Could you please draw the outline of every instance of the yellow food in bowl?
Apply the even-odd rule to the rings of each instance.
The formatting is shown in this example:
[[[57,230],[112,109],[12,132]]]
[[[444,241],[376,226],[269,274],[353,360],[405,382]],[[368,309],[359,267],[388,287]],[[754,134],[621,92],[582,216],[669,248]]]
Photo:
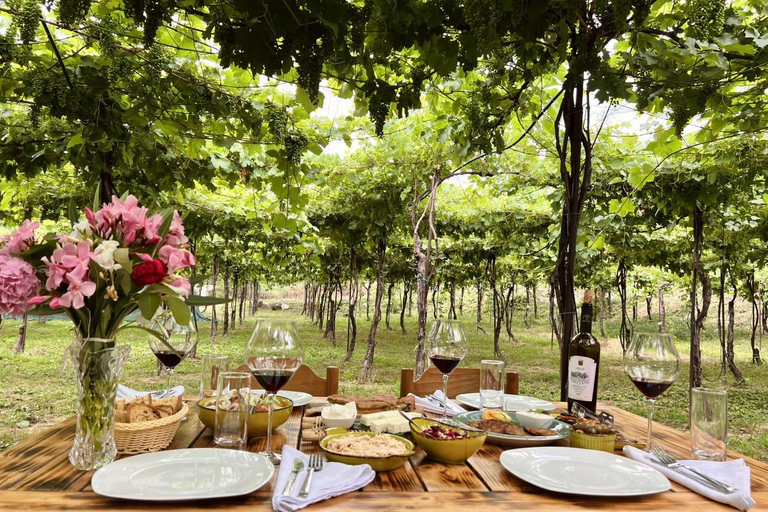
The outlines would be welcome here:
[[[287,421],[291,414],[293,406],[293,402],[286,397],[276,396],[274,400],[272,419],[273,430],[277,428]],[[265,435],[267,431],[267,417],[268,413],[266,409],[259,407],[256,411],[252,411],[248,417],[248,436],[254,436]],[[212,398],[204,398],[198,402],[198,417],[203,424],[213,430],[215,427],[214,409],[211,403]],[[234,414],[237,412],[232,412],[219,410],[217,414]]]
[[[411,425],[411,430],[415,443],[431,458],[443,462],[457,464],[464,463],[481,448],[486,439],[486,432],[474,432],[458,428],[445,426],[434,420],[423,418],[417,418],[413,420],[416,426]],[[454,431],[465,437],[438,439],[425,435],[422,431],[436,425],[448,431]]]
[[[414,446],[412,442],[402,437],[389,434],[378,434],[374,432],[346,432],[327,436],[320,442],[320,446],[329,461],[353,465],[369,464],[374,471],[389,471],[403,466],[407,460],[414,452]],[[373,439],[380,436],[402,444],[396,455],[370,456],[339,453],[340,440],[351,439],[357,437],[367,437]],[[353,446],[354,452],[357,453],[358,446]],[[360,443],[354,442],[349,445],[359,445]]]

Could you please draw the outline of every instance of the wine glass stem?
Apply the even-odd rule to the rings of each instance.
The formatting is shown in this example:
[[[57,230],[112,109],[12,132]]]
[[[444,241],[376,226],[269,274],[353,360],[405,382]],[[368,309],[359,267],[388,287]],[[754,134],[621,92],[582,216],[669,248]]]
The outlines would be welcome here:
[[[166,388],[166,392],[165,396],[167,396],[170,394],[171,384],[171,380],[174,370],[175,369],[166,367],[167,381]]]
[[[647,440],[647,451],[650,451],[652,447],[651,445],[652,437],[652,421],[655,403],[655,399],[647,398],[648,406],[648,417]]]
[[[268,407],[267,426],[267,430],[266,453],[271,455],[272,451],[272,447],[271,443],[272,439],[272,418],[274,393],[268,393],[267,396]]]
[[[444,420],[447,418],[447,414],[448,398],[447,394],[448,388],[448,384],[449,374],[443,374],[443,409],[441,419]]]

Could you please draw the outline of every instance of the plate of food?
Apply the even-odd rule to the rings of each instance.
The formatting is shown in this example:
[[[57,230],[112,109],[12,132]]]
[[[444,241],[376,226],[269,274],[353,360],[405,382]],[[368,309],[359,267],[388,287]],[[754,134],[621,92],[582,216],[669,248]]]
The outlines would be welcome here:
[[[352,465],[369,464],[374,471],[388,471],[402,467],[410,456],[414,454],[414,445],[411,441],[399,436],[388,434],[381,434],[373,432],[346,432],[327,436],[320,442],[320,446],[329,461]]]
[[[504,394],[502,404],[505,411],[533,411],[537,410],[546,411],[556,410],[554,404],[545,400],[522,395]],[[457,395],[455,400],[466,406],[477,409],[481,408],[481,399],[479,393],[466,393]]]
[[[550,491],[592,496],[603,496],[614,497],[653,494],[665,491],[670,488],[670,483],[663,475],[653,468],[624,457],[605,452],[576,448],[551,446],[507,450],[500,455],[500,462],[504,468],[517,477],[529,483]]]
[[[566,424],[554,419],[538,428],[522,427],[514,412],[506,412],[495,410],[487,410],[485,411],[471,411],[454,416],[454,420],[460,424],[481,429],[487,432],[487,439],[492,442],[503,445],[517,447],[528,447],[546,445],[568,437],[570,433],[570,427]]]
[[[143,454],[117,460],[96,471],[91,479],[94,493],[109,497],[134,500],[159,501],[175,501],[230,497],[248,494],[258,489],[271,480],[274,473],[274,465],[263,455],[244,451],[196,448],[174,450]]]
[[[315,398],[311,394],[303,392],[295,391],[281,390],[277,392],[277,396],[286,398],[290,399],[293,403],[293,407],[298,407],[303,406],[311,402]],[[264,390],[252,390],[250,393],[260,395],[264,394]]]

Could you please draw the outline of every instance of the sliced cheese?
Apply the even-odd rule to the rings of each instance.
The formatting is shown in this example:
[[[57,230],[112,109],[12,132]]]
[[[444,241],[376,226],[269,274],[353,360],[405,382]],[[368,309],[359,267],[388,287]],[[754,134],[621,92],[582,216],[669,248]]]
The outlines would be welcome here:
[[[408,432],[410,429],[408,421],[401,415],[399,411],[384,411],[386,412],[374,413],[365,415],[361,415],[360,420],[362,425],[369,427],[371,431],[379,433],[392,433],[394,434]],[[416,412],[404,413],[410,418],[420,417],[422,415]]]

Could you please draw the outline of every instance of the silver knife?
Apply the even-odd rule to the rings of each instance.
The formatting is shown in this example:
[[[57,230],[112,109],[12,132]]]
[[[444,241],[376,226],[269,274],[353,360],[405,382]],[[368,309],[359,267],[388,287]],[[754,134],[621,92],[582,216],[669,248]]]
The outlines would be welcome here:
[[[282,494],[285,495],[289,495],[291,492],[295,483],[298,473],[305,467],[302,461],[297,458],[294,462],[293,468],[285,488]]]
[[[727,490],[723,487],[715,486],[710,482],[698,476],[694,473],[685,472],[684,474],[681,470],[675,468],[671,468],[657,459],[652,457],[649,457],[645,459],[676,472],[701,484],[712,489],[725,494],[731,494],[736,491]]]

